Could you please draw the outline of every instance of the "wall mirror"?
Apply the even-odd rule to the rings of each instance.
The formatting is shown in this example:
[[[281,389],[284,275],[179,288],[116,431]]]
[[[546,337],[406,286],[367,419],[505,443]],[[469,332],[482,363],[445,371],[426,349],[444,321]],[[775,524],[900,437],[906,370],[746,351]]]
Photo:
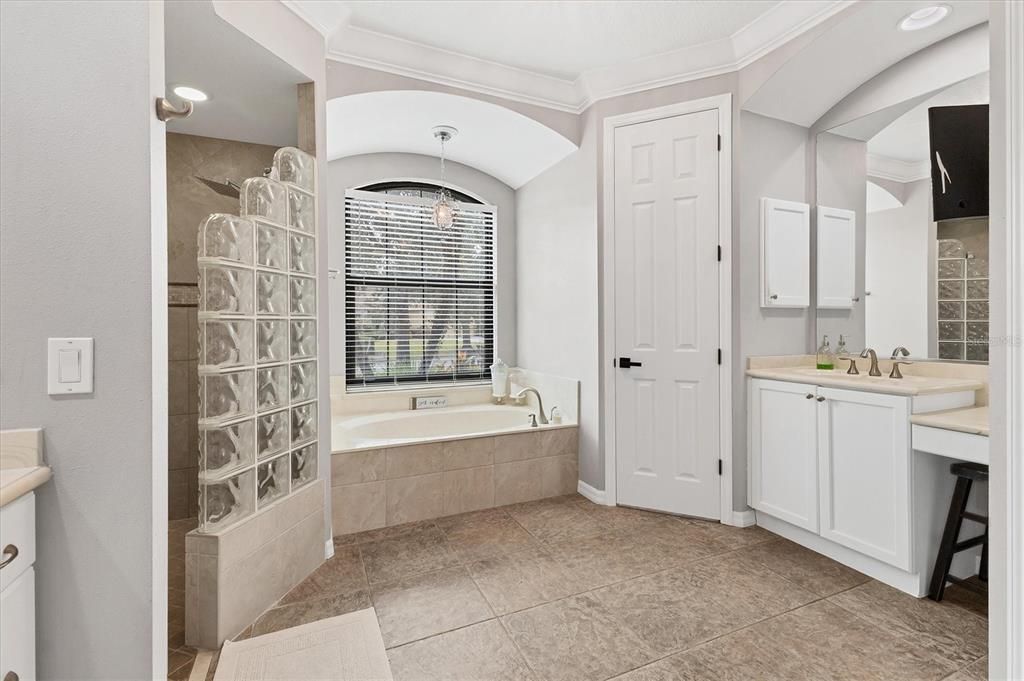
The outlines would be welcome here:
[[[988,122],[989,75],[986,70],[823,131],[816,135],[815,270],[812,274],[812,301],[817,320],[815,348],[826,333],[834,350],[842,337],[850,354],[869,346],[886,358],[898,346],[906,347],[914,358],[988,362]]]

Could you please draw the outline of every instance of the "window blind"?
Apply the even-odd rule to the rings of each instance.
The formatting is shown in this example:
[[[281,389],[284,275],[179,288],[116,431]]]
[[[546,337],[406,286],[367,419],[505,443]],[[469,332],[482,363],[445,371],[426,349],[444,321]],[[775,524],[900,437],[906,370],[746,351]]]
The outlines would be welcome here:
[[[443,231],[433,223],[432,199],[355,190],[346,191],[345,215],[346,385],[348,391],[383,389],[414,384],[433,384],[488,380],[494,345],[495,207],[481,204],[457,203],[454,225]]]

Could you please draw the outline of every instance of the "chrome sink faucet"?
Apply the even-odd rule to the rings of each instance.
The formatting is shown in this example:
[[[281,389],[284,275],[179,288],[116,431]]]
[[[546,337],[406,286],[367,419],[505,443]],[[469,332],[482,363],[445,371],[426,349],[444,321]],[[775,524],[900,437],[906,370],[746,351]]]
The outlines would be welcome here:
[[[899,368],[901,364],[911,364],[914,362],[906,361],[902,361],[898,360],[898,356],[909,357],[909,350],[902,346],[899,346],[893,350],[890,360],[892,360],[892,368],[888,378],[897,379],[902,379],[903,376]]]
[[[881,373],[879,369],[876,351],[872,348],[865,348],[860,355],[861,358],[866,358],[870,357],[870,367],[868,375],[872,377],[880,377]]]
[[[536,396],[538,403],[538,417],[541,424],[546,426],[549,422],[547,417],[546,417],[540,393],[534,387],[525,387],[516,394],[511,396],[517,405],[525,403],[525,397],[527,393],[531,393]]]

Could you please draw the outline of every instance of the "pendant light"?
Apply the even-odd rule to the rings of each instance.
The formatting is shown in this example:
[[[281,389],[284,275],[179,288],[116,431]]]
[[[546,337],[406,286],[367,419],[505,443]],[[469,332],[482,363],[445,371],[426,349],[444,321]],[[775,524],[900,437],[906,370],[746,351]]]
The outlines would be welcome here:
[[[433,135],[440,143],[441,177],[441,188],[438,193],[438,197],[433,206],[433,213],[435,225],[440,229],[445,230],[451,229],[455,216],[455,207],[450,193],[445,185],[445,143],[452,139],[458,132],[455,127],[444,125],[433,127]]]

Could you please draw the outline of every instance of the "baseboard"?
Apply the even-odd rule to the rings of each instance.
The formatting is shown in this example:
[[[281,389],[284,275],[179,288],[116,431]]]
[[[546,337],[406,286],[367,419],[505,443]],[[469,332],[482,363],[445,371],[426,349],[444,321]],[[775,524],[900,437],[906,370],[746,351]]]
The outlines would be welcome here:
[[[325,540],[324,555],[325,560],[328,560],[333,557],[334,553],[334,547],[333,538]]]
[[[744,511],[733,511],[731,521],[731,525],[737,527],[749,527],[756,524],[756,517],[753,509],[748,509]]]
[[[603,490],[598,490],[579,479],[578,484],[578,493],[594,503],[601,505],[608,505],[605,493]]]

